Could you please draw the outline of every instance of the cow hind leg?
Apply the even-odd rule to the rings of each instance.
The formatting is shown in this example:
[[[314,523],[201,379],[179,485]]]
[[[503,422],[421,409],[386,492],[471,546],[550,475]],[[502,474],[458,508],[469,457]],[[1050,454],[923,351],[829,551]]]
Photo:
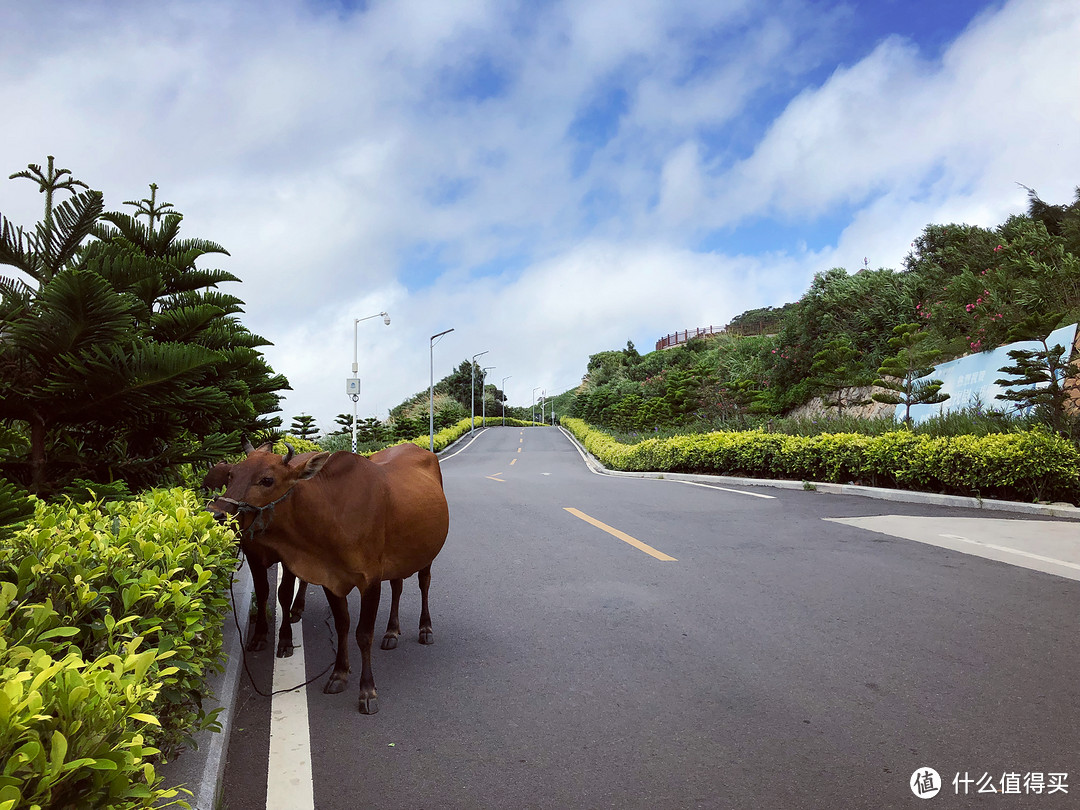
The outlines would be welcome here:
[[[339,597],[335,595],[328,589],[324,587],[324,591],[332,613],[337,637],[337,652],[334,669],[323,691],[327,694],[337,694],[344,690],[348,681],[348,675],[351,670],[348,651],[348,636],[350,620],[347,597]]]
[[[431,577],[430,568],[430,564],[419,572],[418,577],[421,592],[422,602],[422,607],[419,626],[419,642],[426,645],[434,643],[434,639],[429,608],[429,599],[428,595]]]
[[[356,640],[361,652],[362,660],[362,669],[360,683],[359,710],[361,714],[373,714],[378,712],[377,693],[371,663],[371,649],[373,640],[382,582],[376,578],[361,595],[361,614],[356,630]]]
[[[390,613],[385,634],[381,643],[381,649],[388,650],[396,648],[400,633],[399,612],[399,604],[403,586],[403,579],[394,579],[390,581],[392,596]]]
[[[290,615],[290,607],[292,602],[296,579],[295,575],[281,563],[281,582],[278,589],[278,602],[280,609],[281,619],[276,654],[277,658],[291,657],[293,653],[293,640]]]
[[[299,580],[297,591],[293,601],[289,615],[292,623],[300,622],[306,606],[306,599],[308,583],[303,580]]]

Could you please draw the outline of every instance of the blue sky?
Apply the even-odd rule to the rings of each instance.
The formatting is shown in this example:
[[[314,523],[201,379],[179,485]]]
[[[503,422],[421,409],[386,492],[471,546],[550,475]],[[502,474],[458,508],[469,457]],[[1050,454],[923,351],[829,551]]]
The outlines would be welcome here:
[[[579,381],[590,353],[634,342],[642,350],[675,329],[722,324],[746,309],[795,301],[816,273],[834,267],[898,267],[914,238],[931,221],[994,225],[1026,205],[1022,182],[1051,202],[1069,200],[1080,181],[1080,7],[1060,0],[826,2],[819,0],[594,0],[590,2],[253,0],[171,3],[0,0],[0,101],[9,112],[0,124],[5,176],[52,154],[115,207],[146,195],[148,182],[185,214],[184,234],[218,241],[231,252],[217,264],[244,280],[235,292],[248,303],[245,323],[274,342],[267,359],[293,383],[283,414],[311,413],[323,427],[351,406],[343,392],[352,358],[353,320],[388,309],[392,324],[370,319],[357,328],[363,415],[378,415],[428,384],[428,336],[453,326],[434,354],[436,378],[481,350],[515,404],[528,404],[534,386],[558,393]],[[0,181],[0,211],[20,224],[32,224],[42,204],[31,185]]]

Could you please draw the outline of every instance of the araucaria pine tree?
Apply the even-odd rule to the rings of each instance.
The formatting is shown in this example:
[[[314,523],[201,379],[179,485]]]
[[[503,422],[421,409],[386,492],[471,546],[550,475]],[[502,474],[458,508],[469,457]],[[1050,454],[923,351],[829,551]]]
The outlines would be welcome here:
[[[290,428],[290,432],[299,438],[313,441],[319,432],[314,416],[303,413],[294,417]]]
[[[888,404],[904,406],[904,423],[911,426],[910,409],[912,405],[937,404],[949,399],[949,395],[940,392],[942,381],[935,379],[923,379],[933,372],[936,352],[921,346],[929,336],[929,332],[923,331],[918,323],[899,324],[893,329],[894,337],[889,339],[889,346],[897,350],[897,354],[884,360],[877,373],[882,377],[874,381],[874,385],[890,390],[872,394],[872,400]]]
[[[1049,335],[1062,319],[1062,312],[1030,316],[1009,331],[1009,342],[1033,340],[1041,344],[1041,349],[1012,349],[1008,353],[1015,365],[1002,367],[1000,371],[1012,377],[995,380],[1000,385],[1008,387],[1007,392],[997,395],[998,399],[1015,402],[1020,409],[1030,408],[1056,432],[1068,436],[1068,418],[1064,408],[1069,395],[1064,385],[1066,378],[1080,376],[1080,368],[1071,347],[1048,344]]]

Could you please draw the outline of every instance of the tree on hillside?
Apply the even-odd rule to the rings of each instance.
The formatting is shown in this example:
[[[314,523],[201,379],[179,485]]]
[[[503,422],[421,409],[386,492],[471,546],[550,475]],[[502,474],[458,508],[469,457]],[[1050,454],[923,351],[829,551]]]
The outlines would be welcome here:
[[[209,243],[176,239],[181,215],[157,211],[152,228],[120,213],[105,215],[99,191],[74,192],[79,183],[54,168],[51,157],[46,173],[34,165],[12,177],[33,179],[46,196],[45,217],[30,234],[0,216],[0,263],[10,265],[30,279],[0,278],[0,311],[5,327],[0,347],[0,426],[27,431],[29,449],[26,458],[7,458],[2,471],[39,493],[54,492],[76,476],[99,481],[126,480],[138,486],[154,483],[173,465],[215,459],[235,447],[237,432],[274,424],[261,416],[276,409],[277,392],[288,383],[274,375],[254,347],[266,342],[244,329],[234,317],[241,301],[208,289],[232,275],[196,269],[193,261],[208,251],[225,251]],[[55,195],[64,190],[74,195],[58,205]]]
[[[436,387],[439,392],[446,393],[467,409],[471,408],[474,395],[478,401],[482,393],[480,389],[480,383],[482,375],[481,366],[468,360],[463,360],[455,370],[441,381]]]
[[[294,416],[290,429],[290,433],[302,439],[308,439],[314,441],[320,430],[315,423],[315,417],[302,412],[299,416]]]
[[[1065,407],[1069,395],[1064,384],[1067,378],[1080,376],[1080,365],[1075,358],[1073,349],[1059,344],[1049,345],[1049,335],[1061,321],[1061,313],[1050,313],[1043,315],[1033,314],[1011,330],[1009,337],[1010,342],[1032,340],[1038,341],[1042,348],[1009,350],[1008,354],[1015,364],[1003,367],[999,371],[1011,376],[996,380],[997,384],[1005,386],[1010,390],[997,395],[998,399],[1014,402],[1019,409],[1032,408],[1055,432],[1066,436],[1070,435],[1069,420]]]
[[[373,417],[368,417],[358,423],[357,428],[357,437],[359,442],[366,443],[372,443],[385,441],[387,439],[386,432],[381,422],[377,419]]]
[[[1076,187],[1074,201],[1067,205],[1057,205],[1044,202],[1038,195],[1034,189],[1022,186],[1027,191],[1029,198],[1028,217],[1043,223],[1049,234],[1063,240],[1068,251],[1074,254],[1080,254],[1080,187]]]
[[[776,342],[777,351],[772,355],[772,366],[768,373],[768,395],[773,409],[780,412],[803,403],[813,395],[811,380],[815,373],[811,368],[818,354],[836,340],[844,340],[855,351],[849,363],[851,376],[870,379],[889,351],[888,338],[894,325],[911,320],[914,304],[906,275],[889,270],[863,270],[850,275],[844,268],[833,268],[825,272],[816,274],[806,294],[793,306],[786,310]]]
[[[353,420],[354,418],[352,414],[340,413],[335,418],[335,422],[338,426],[337,430],[332,431],[332,434],[351,434],[352,430]]]
[[[923,379],[933,372],[937,353],[921,345],[931,336],[918,323],[900,324],[893,329],[894,337],[888,341],[897,354],[885,360],[877,371],[882,376],[874,381],[874,385],[890,390],[871,394],[873,400],[888,404],[904,406],[904,424],[911,426],[910,407],[914,405],[941,403],[948,399],[950,395],[940,393],[942,381]]]
[[[839,337],[832,340],[820,351],[815,354],[810,370],[810,389],[821,396],[827,407],[836,407],[838,416],[842,415],[844,406],[854,406],[867,404],[869,400],[849,398],[845,396],[846,390],[861,383],[855,363],[857,352],[847,337]]]

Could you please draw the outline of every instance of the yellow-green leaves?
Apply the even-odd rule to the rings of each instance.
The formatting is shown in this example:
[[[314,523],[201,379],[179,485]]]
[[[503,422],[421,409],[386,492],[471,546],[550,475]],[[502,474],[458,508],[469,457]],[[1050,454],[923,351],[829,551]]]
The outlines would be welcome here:
[[[575,418],[563,418],[562,422],[604,466],[626,471],[693,472],[843,483],[858,482],[874,485],[1026,501],[1041,500],[1080,503],[1080,450],[1068,441],[1042,430],[980,436],[967,435],[936,438],[900,430],[877,436],[854,434],[822,434],[808,438],[754,431],[685,435],[627,445]]]
[[[218,659],[228,586],[236,560],[234,535],[214,522],[194,492],[176,489],[150,492],[133,502],[50,505],[37,503],[35,517],[0,546],[0,752],[0,810],[58,806],[143,808],[159,797],[175,798],[175,791],[162,791],[159,777],[147,758],[177,750],[185,736],[217,722],[199,706],[205,673],[222,665]]]

